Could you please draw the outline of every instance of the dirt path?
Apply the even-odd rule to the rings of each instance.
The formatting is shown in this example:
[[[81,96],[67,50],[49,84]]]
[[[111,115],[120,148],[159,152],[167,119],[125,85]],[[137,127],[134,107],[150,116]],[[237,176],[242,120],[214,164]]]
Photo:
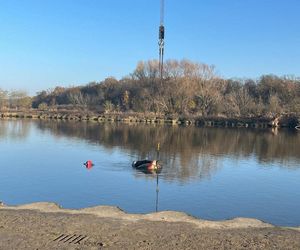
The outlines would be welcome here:
[[[238,219],[221,222],[213,222],[198,220],[181,213],[171,212],[163,212],[146,215],[135,215],[127,214],[116,208],[110,207],[99,207],[80,210],[62,210],[54,204],[46,203],[39,203],[16,207],[9,207],[1,206],[0,211],[0,249],[122,249],[248,249],[300,249],[300,229],[277,228],[254,219]]]

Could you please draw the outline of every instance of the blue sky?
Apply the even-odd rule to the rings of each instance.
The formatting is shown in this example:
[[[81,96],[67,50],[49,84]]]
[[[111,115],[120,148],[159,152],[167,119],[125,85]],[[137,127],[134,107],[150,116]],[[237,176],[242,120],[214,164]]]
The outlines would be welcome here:
[[[133,71],[138,61],[158,58],[158,50],[159,0],[0,0],[0,88],[8,90],[19,89],[27,90],[30,94],[57,86],[69,86],[87,83],[91,81],[100,81],[110,76],[120,78],[127,75]],[[300,0],[165,0],[166,58],[177,59],[186,59],[215,65],[220,75],[227,78],[236,77],[258,77],[263,74],[291,75],[300,76]]]

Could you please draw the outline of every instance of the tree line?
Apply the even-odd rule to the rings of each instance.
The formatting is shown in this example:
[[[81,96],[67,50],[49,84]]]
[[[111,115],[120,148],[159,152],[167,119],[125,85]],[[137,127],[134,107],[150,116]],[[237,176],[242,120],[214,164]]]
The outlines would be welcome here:
[[[0,89],[0,108],[38,108],[44,110],[62,108],[81,110],[88,110],[96,112],[115,113],[121,112],[150,113],[161,115],[194,116],[209,116],[242,117],[265,116],[284,114],[300,114],[300,78],[286,76],[282,77],[274,75],[264,75],[257,79],[224,79],[217,74],[214,66],[192,62],[188,60],[169,60],[164,64],[163,80],[159,76],[158,62],[154,59],[144,62],[139,62],[136,68],[130,75],[118,80],[112,77],[100,82],[92,82],[83,86],[69,87],[57,87],[51,90],[42,91],[32,98],[25,95],[19,91],[6,92]]]
[[[33,98],[29,96],[28,95],[26,91],[21,90],[17,90],[7,91],[0,88],[0,109],[28,109],[32,107]]]

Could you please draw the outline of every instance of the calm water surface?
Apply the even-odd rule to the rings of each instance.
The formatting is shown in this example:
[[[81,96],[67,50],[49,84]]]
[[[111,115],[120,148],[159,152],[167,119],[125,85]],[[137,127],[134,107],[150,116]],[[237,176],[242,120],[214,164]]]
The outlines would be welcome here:
[[[264,130],[189,128],[147,125],[103,124],[75,122],[12,120],[0,120],[0,200],[10,205],[14,205],[42,201],[56,202],[66,208],[80,208],[99,205],[113,205],[131,213],[145,213],[164,210],[172,210],[183,211],[196,217],[212,220],[221,220],[239,217],[253,217],[276,225],[293,226],[300,226],[300,132]],[[161,146],[159,157],[163,164],[163,169],[158,178],[158,192],[156,175],[140,172],[130,167],[133,160],[157,157],[156,146],[158,142]],[[90,158],[96,165],[88,171],[82,163]]]

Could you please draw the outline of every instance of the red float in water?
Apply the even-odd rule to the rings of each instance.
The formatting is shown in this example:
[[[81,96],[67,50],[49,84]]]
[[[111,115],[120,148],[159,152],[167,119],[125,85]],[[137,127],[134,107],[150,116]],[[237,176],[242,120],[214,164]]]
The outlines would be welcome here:
[[[87,160],[89,161],[85,161],[87,162],[83,164],[85,165],[87,169],[91,169],[93,166],[94,165],[91,160]]]

